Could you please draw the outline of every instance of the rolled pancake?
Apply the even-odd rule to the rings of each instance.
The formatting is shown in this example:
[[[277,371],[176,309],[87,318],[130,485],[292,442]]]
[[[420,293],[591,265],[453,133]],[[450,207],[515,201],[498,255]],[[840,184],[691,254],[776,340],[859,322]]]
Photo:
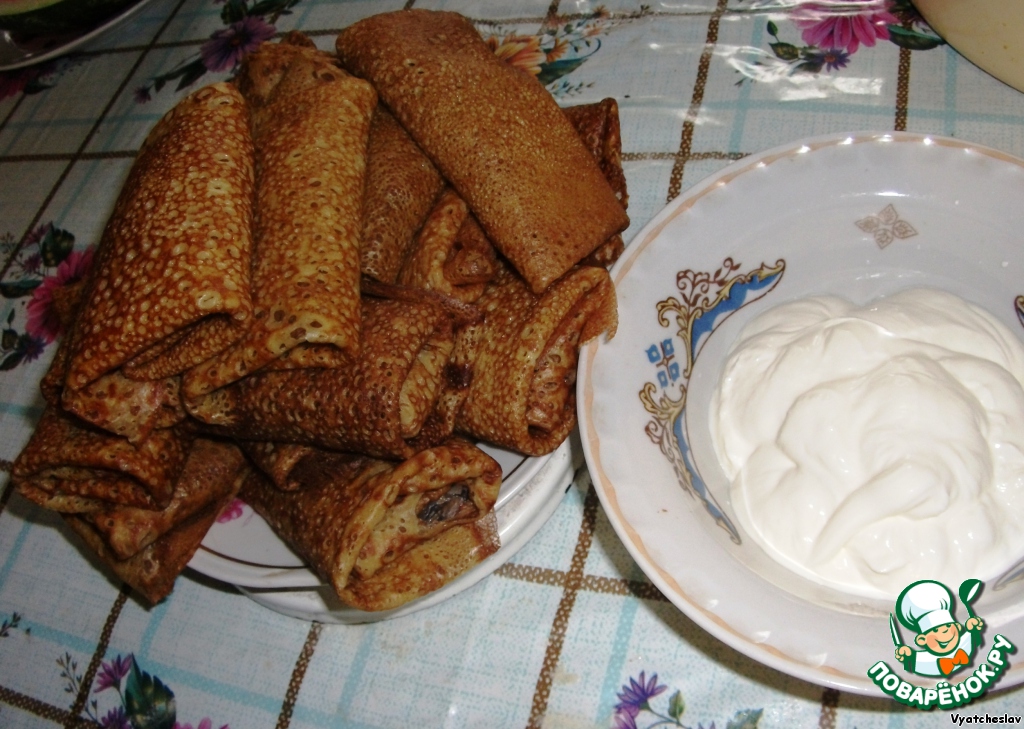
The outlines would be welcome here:
[[[371,16],[341,31],[335,45],[343,65],[357,76],[371,80],[384,103],[470,207],[488,237],[538,293],[615,234],[627,228],[628,218],[595,161],[551,96],[535,78],[498,59],[467,19],[456,13],[412,9]]]
[[[439,197],[408,250],[396,280],[403,285],[437,291],[467,302],[475,301],[482,293],[484,284],[493,277],[496,269],[494,248],[464,202],[454,190],[447,188]],[[591,153],[624,209],[628,203],[626,182],[621,163],[621,143],[617,102],[608,97],[601,102],[564,108],[563,111],[587,149]],[[625,249],[621,235],[615,234],[584,259],[583,264],[610,267]]]
[[[251,315],[250,281],[253,174],[253,153],[247,106],[234,86],[222,83],[205,87],[182,100],[153,128],[138,155],[104,231],[79,317],[73,332],[63,399],[66,408],[91,422],[137,440],[144,440],[167,401],[155,386],[135,390],[125,382],[114,383],[119,399],[106,398],[108,376],[159,382],[190,368],[240,339]]]
[[[345,602],[367,611],[390,609],[438,588],[473,564],[494,552],[498,547],[493,509],[501,484],[501,469],[495,460],[468,442],[456,438],[444,445],[425,450],[399,464],[364,457],[333,454],[309,455],[309,459],[328,458],[327,466],[304,467],[305,482],[300,489],[289,493],[275,488],[262,475],[245,479],[241,495]]]
[[[141,441],[155,428],[169,427],[183,420],[184,411],[179,398],[180,381],[175,376],[155,381],[137,381],[128,379],[121,371],[114,371],[87,385],[74,396],[74,411],[91,423],[101,423],[106,430],[123,435],[133,442]],[[53,309],[63,332],[50,365],[40,383],[40,390],[47,405],[62,408],[64,388],[72,347],[72,332],[76,324],[86,289],[86,280],[80,280],[52,290]]]
[[[579,348],[583,343],[603,332],[613,337],[618,322],[614,286],[605,268],[579,267],[557,281],[538,297],[518,275],[504,267],[476,304],[485,312],[484,322],[459,330],[451,370],[466,368],[472,373],[467,395],[456,420],[456,432],[530,455],[543,455],[557,448],[576,424],[575,379]]]
[[[365,453],[378,457],[404,458],[421,449],[445,441],[452,431],[441,432],[432,425],[446,367],[454,342],[451,317],[441,306],[427,301],[403,301],[366,298],[362,305],[362,338],[359,356],[347,366],[322,369],[292,369],[258,372],[190,404],[192,415],[208,426],[209,432],[241,439],[305,444],[333,450]]]
[[[624,210],[628,208],[628,194],[621,156],[621,137],[617,101],[607,97],[600,102],[564,107],[563,111],[576,130],[585,146],[595,159]],[[615,235],[586,257],[581,263],[609,268],[618,258],[624,250],[624,243],[621,235]]]
[[[176,579],[187,566],[207,533],[222,511],[235,497],[241,482],[239,478],[234,480],[230,492],[183,523],[179,524],[130,558],[123,560],[117,559],[91,523],[79,516],[68,514],[61,515],[70,528],[75,531],[102,562],[107,565],[116,576],[131,587],[152,605],[158,603],[172,592]]]
[[[416,237],[400,270],[397,281],[400,285],[434,291],[467,303],[475,302],[483,293],[485,283],[493,277],[497,268],[496,255],[493,248],[460,196],[449,187],[441,194]]]
[[[114,505],[151,509],[163,509],[170,503],[177,478],[185,463],[192,437],[181,426],[157,430],[136,446],[125,439],[97,428],[56,407],[47,406],[28,443],[16,459],[12,468],[12,479],[23,496],[45,507],[59,511],[77,513],[96,511]]]
[[[300,489],[310,481],[302,476],[303,468],[295,468],[301,463],[308,465],[315,462],[318,466],[329,462],[328,458],[312,459],[308,457],[317,453],[328,453],[307,445],[286,443],[250,441],[240,441],[239,445],[255,466],[266,475],[277,488],[284,491],[294,491]]]
[[[254,312],[250,328],[235,346],[184,374],[184,396],[191,400],[244,377],[303,343],[332,346],[351,357],[359,348],[359,249],[368,129],[377,96],[372,87],[331,64],[320,52],[296,54],[265,102],[253,112],[253,137],[256,153],[256,191],[255,248],[253,268]],[[280,44],[267,44],[267,53]]]
[[[124,438],[134,445],[142,444],[155,431],[175,426],[184,420],[185,412],[180,399],[180,378],[175,376],[153,381],[128,379],[120,369],[105,375],[72,394],[68,394],[65,385],[72,347],[71,336],[61,337],[50,366],[40,383],[40,390],[47,404],[73,414],[86,423],[99,425],[111,435]]]
[[[235,79],[235,83],[252,110],[260,110],[268,104],[286,73],[298,63],[315,63],[320,60],[332,65],[336,60],[332,55],[318,50],[312,40],[300,31],[289,31],[276,43],[262,43],[256,51],[245,55]]]
[[[605,98],[601,102],[563,107],[562,111],[573,126],[584,145],[597,162],[602,173],[624,209],[628,208],[628,196],[626,180],[622,167],[621,134],[617,101],[613,98]]]
[[[200,438],[193,443],[182,471],[175,483],[171,499],[166,508],[159,510],[124,507],[105,508],[82,515],[101,536],[113,555],[119,559],[126,559],[147,547],[176,526],[183,523],[213,504],[220,502],[230,493],[237,493],[239,485],[235,481],[247,465],[245,457],[236,445]]]
[[[382,105],[378,105],[371,122],[367,154],[367,170],[361,260],[362,274],[385,283],[394,283],[416,233],[422,226],[444,185],[441,175],[404,129]]]

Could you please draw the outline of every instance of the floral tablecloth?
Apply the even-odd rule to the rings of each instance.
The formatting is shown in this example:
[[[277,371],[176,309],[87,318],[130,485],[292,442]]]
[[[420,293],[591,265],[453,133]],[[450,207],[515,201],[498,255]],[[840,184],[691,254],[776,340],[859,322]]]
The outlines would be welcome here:
[[[0,75],[0,460],[7,471],[43,410],[37,384],[53,353],[56,327],[50,308],[52,291],[82,273],[144,135],[191,88],[230,76],[244,53],[290,29],[303,29],[323,48],[331,48],[338,30],[368,14],[410,6],[458,10],[471,18],[499,56],[535,74],[561,104],[618,99],[632,222],[626,240],[667,203],[699,179],[750,153],[810,135],[857,130],[907,130],[954,136],[1024,156],[1024,95],[983,73],[941,41],[906,0],[856,1],[840,5],[792,0],[669,0],[652,4],[550,0],[415,0],[151,0],[129,20],[71,55]],[[917,712],[888,699],[853,696],[792,679],[743,657],[699,628],[660,595],[621,547],[582,468],[552,518],[513,560],[469,590],[432,609],[382,623],[346,626],[302,622],[264,609],[232,589],[188,570],[165,602],[148,609],[90,560],[61,522],[3,486],[0,501],[0,726],[305,727],[651,727],[925,727],[953,721],[947,714]],[[1017,717],[1024,713],[1024,692],[1012,689],[993,692],[962,711],[966,716]]]

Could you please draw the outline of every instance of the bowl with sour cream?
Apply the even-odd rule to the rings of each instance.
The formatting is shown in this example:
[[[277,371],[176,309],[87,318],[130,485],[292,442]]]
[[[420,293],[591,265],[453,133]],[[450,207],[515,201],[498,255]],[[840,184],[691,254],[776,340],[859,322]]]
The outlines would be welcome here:
[[[635,560],[670,601],[706,630],[746,655],[790,675],[837,689],[880,696],[868,671],[880,660],[900,668],[893,655],[898,644],[915,642],[914,630],[893,627],[903,589],[922,579],[956,587],[981,582],[955,619],[983,618],[986,635],[1024,641],[1024,263],[1018,238],[1024,227],[1024,161],[987,147],[935,136],[865,132],[805,139],[742,159],[689,189],[654,218],[633,240],[612,271],[620,303],[620,327],[613,341],[590,343],[582,352],[578,383],[580,433],[593,481],[612,525]],[[1024,682],[1024,669],[1011,666],[999,677],[999,688]]]

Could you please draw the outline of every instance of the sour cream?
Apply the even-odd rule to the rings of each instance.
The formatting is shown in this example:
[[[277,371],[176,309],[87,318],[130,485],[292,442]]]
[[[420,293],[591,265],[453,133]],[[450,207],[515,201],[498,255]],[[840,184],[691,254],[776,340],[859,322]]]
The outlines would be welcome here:
[[[1017,334],[980,308],[948,292],[919,288],[904,291],[861,307],[836,297],[809,297],[770,309],[747,324],[728,356],[709,410],[711,435],[719,461],[731,483],[731,502],[742,526],[772,557],[794,570],[821,583],[864,596],[893,597],[914,580],[933,579],[955,586],[965,578],[992,579],[1024,557],[1024,345]]]

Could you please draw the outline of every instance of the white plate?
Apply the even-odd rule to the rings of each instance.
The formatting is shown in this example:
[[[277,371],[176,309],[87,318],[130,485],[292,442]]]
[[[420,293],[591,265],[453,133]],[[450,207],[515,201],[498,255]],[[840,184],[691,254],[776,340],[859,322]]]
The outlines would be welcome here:
[[[932,28],[955,49],[973,63],[1000,80],[1020,91],[1024,91],[1024,0],[914,0],[914,5]]]
[[[1024,256],[1021,247],[1024,213],[1024,160],[957,140],[908,134],[853,133],[804,140],[748,157],[705,179],[674,200],[638,234],[612,271],[620,304],[620,326],[612,342],[590,343],[582,351],[578,387],[582,444],[597,492],[617,533],[645,573],[674,604],[706,630],[749,657],[804,680],[852,692],[881,695],[865,673],[879,659],[895,664],[888,623],[892,603],[855,598],[802,579],[775,562],[743,535],[729,504],[728,487],[710,443],[707,420],[710,397],[727,350],[746,321],[767,307],[805,296],[832,292],[861,303],[911,286],[926,285],[946,289],[982,306],[1024,337]],[[988,584],[974,610],[987,621],[986,636],[1001,632],[1012,641],[1024,641],[1024,586],[1013,569],[997,584]],[[1000,688],[1024,681],[1023,660],[1002,676]],[[664,307],[660,323],[658,303],[673,300],[677,306]]]
[[[485,445],[480,446],[502,465],[503,481],[495,507],[501,546],[498,552],[442,588],[407,605],[389,611],[363,612],[343,605],[328,587],[279,539],[262,518],[245,505],[240,516],[212,527],[188,566],[205,575],[233,585],[256,602],[275,611],[302,619],[334,623],[362,623],[396,617],[437,604],[468,588],[509,560],[549,518],[561,500],[572,479],[575,467],[583,460],[575,434],[552,454],[538,458],[527,458],[509,451]]]
[[[67,53],[96,38],[129,18],[147,4],[151,0],[140,0],[96,26],[83,32],[51,36],[35,36],[27,40],[20,41],[6,31],[0,31],[0,71],[13,70],[45,61]]]

